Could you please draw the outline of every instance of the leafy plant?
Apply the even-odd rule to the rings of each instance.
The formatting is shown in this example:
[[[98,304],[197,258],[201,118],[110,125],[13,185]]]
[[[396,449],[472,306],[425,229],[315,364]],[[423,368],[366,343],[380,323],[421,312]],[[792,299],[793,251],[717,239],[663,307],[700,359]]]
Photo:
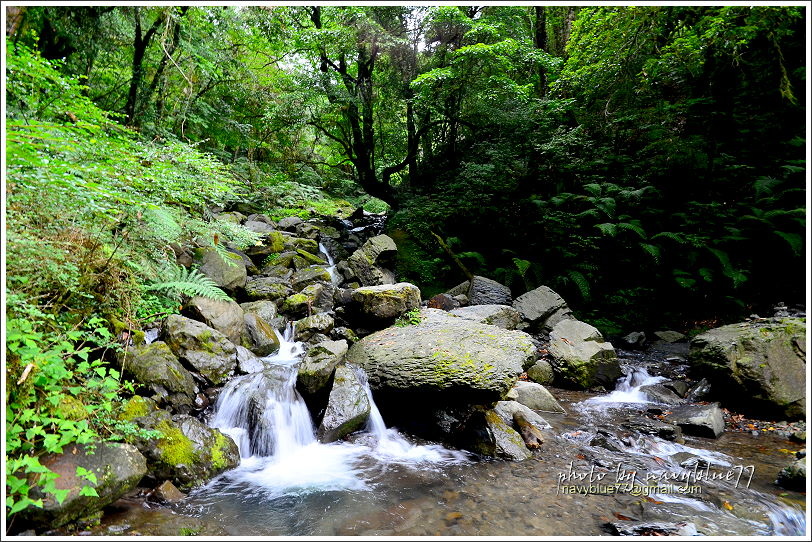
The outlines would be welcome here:
[[[394,325],[398,327],[405,327],[411,325],[418,325],[422,321],[422,317],[419,308],[415,308],[405,313],[397,318]]]
[[[150,284],[145,289],[149,291],[157,291],[164,292],[178,300],[183,296],[191,297],[200,296],[215,300],[226,301],[232,299],[216,285],[213,280],[199,272],[198,270],[177,265],[166,267],[163,281]]]

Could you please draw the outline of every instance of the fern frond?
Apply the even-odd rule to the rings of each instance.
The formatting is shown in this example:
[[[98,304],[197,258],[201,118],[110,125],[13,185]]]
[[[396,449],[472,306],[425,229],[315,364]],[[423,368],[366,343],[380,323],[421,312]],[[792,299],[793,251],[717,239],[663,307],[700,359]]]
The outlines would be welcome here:
[[[594,197],[598,197],[601,192],[601,188],[599,184],[595,183],[591,183],[589,184],[583,185],[584,190],[588,193]]]
[[[213,247],[227,265],[231,267],[238,266],[237,261],[242,259],[238,255],[234,253],[229,251],[222,243],[218,242],[214,242]]]
[[[486,262],[485,258],[481,253],[474,251],[468,251],[466,252],[462,252],[458,253],[458,257],[463,258],[471,258],[477,261],[481,266],[486,267]]]
[[[645,230],[641,227],[637,221],[631,222],[621,222],[617,224],[618,228],[627,230],[632,231],[642,238],[642,239],[646,239],[647,237]]]
[[[188,269],[178,265],[171,265],[166,271],[166,275],[163,281],[152,283],[145,288],[146,291],[161,291],[177,300],[183,295],[190,297],[198,296],[216,300],[227,301],[232,299],[215,284],[212,280],[195,269]]]
[[[603,235],[606,235],[610,237],[615,237],[617,233],[617,225],[610,223],[601,223],[594,226],[599,229]]]
[[[567,275],[572,282],[577,286],[580,294],[583,300],[587,301],[590,297],[590,288],[589,283],[586,277],[580,272],[576,270],[568,270]]]
[[[657,246],[650,244],[645,243],[641,243],[640,247],[651,256],[655,263],[660,264],[660,250]]]
[[[736,288],[746,281],[747,277],[742,271],[735,269],[730,261],[729,256],[725,251],[711,247],[707,247],[709,251],[715,255],[719,261],[722,267],[723,274],[732,280],[734,288]]]
[[[787,242],[795,255],[800,255],[802,251],[804,243],[804,240],[802,236],[798,234],[778,231],[774,231],[775,234],[779,236]]]
[[[512,260],[517,269],[519,274],[524,278],[528,270],[532,266],[530,261],[514,257]]]
[[[680,244],[688,244],[688,241],[683,234],[679,233],[671,232],[660,232],[652,236],[650,240],[655,240],[660,238],[664,238],[669,239],[676,242]]]

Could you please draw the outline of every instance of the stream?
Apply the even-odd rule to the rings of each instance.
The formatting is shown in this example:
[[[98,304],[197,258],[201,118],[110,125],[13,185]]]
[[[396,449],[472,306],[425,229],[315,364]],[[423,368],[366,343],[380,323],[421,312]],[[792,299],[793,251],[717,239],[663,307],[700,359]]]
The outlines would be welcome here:
[[[625,534],[798,535],[805,534],[805,494],[780,489],[773,482],[778,472],[789,460],[785,449],[799,446],[775,435],[726,432],[717,440],[686,436],[682,444],[622,429],[622,420],[656,406],[639,388],[663,379],[657,371],[682,371],[685,367],[664,360],[673,353],[651,350],[644,353],[619,351],[625,373],[611,393],[602,394],[549,388],[567,410],[565,414],[540,413],[553,425],[535,458],[520,462],[485,460],[464,452],[413,439],[387,427],[374,404],[367,427],[342,443],[318,443],[310,414],[294,386],[302,347],[291,340],[291,328],[280,334],[280,352],[263,360],[265,370],[235,378],[222,390],[209,423],[235,439],[242,455],[240,466],[191,491],[185,499],[172,505],[152,504],[135,495],[119,500],[105,515],[101,525],[86,534],[176,536],[181,533],[214,536],[369,535],[559,536],[612,534],[623,528],[636,529]],[[260,419],[252,419],[247,401],[265,401]]]

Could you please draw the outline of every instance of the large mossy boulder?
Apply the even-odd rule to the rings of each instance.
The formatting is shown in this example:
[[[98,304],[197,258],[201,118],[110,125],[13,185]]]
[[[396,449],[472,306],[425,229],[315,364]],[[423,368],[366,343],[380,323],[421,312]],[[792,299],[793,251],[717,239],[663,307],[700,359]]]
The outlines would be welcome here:
[[[325,413],[317,431],[317,436],[321,442],[332,442],[340,439],[349,434],[362,428],[369,417],[371,406],[365,387],[354,370],[346,365],[339,365],[335,370],[332,388],[330,392]]]
[[[611,344],[606,342],[598,330],[590,325],[575,319],[565,319],[556,324],[550,334],[549,351],[552,357],[552,364],[558,382],[565,386],[584,389],[598,385],[613,387],[621,372],[615,351]]]
[[[177,315],[170,315],[164,323],[163,332],[165,342],[178,358],[192,367],[210,382],[215,385],[221,385],[233,374],[236,367],[236,347],[220,332],[200,322]]]
[[[392,238],[386,235],[379,235],[369,239],[346,260],[349,268],[354,276],[358,279],[362,286],[372,286],[395,283],[394,274],[389,270],[393,267],[398,248]]]
[[[216,429],[207,426],[192,416],[184,415],[171,416],[165,411],[159,410],[133,420],[142,428],[157,431],[162,435],[156,439],[141,439],[135,443],[147,458],[150,476],[158,480],[170,480],[183,491],[202,484],[224,471],[236,467],[240,461],[239,451],[235,442],[228,436]]]
[[[212,247],[203,247],[195,250],[195,259],[199,264],[199,271],[208,277],[218,286],[224,290],[232,294],[246,285],[247,273],[246,267],[239,255],[227,251],[222,254]]]
[[[560,321],[573,318],[572,313],[564,299],[554,291],[545,285],[520,295],[513,303],[513,307],[519,312],[521,316],[529,325],[531,330],[535,332],[550,332]]]
[[[76,444],[67,446],[62,453],[48,455],[40,459],[40,463],[58,475],[54,482],[55,490],[66,490],[67,494],[62,502],[57,502],[53,493],[41,494],[36,486],[31,490],[30,497],[34,499],[41,498],[44,505],[40,508],[32,506],[22,512],[22,519],[40,529],[55,528],[91,515],[112,503],[127,492],[136,487],[147,472],[147,461],[134,445],[102,442],[96,445],[92,451],[85,445]],[[93,473],[96,478],[95,483],[79,477],[76,471],[77,467],[81,467]],[[90,486],[99,496],[92,496],[80,494],[84,486]]]
[[[412,284],[406,282],[389,285],[368,286],[354,289],[351,295],[357,311],[364,321],[376,324],[391,324],[396,319],[407,312],[420,307],[421,298],[419,289]]]
[[[346,340],[324,341],[313,346],[309,349],[298,370],[297,387],[301,390],[311,395],[323,391],[328,385],[335,369],[343,360],[348,348],[348,344]]]
[[[277,307],[274,302],[265,300],[243,303],[239,304],[245,313],[254,313],[266,322],[272,322],[277,316]]]
[[[232,342],[239,344],[243,331],[243,309],[233,300],[226,301],[209,299],[204,297],[194,296],[184,307],[183,315],[203,322],[210,327],[222,333]]]
[[[258,356],[263,357],[273,354],[279,350],[280,342],[275,330],[263,319],[255,313],[246,313],[244,316],[244,330],[243,345]]]
[[[118,358],[125,374],[132,376],[137,383],[151,391],[155,397],[176,407],[193,405],[195,395],[197,391],[193,377],[181,364],[167,344],[161,341],[156,341],[149,344],[133,347],[126,350],[119,354]]]
[[[769,417],[780,416],[789,419],[803,417],[806,411],[805,391],[806,373],[806,318],[785,318],[771,321],[735,324],[719,327],[697,336],[690,343],[689,361],[693,372],[699,377],[705,377],[711,384],[711,390],[721,401],[754,417]]]
[[[331,283],[331,277],[329,272],[324,266],[312,266],[296,271],[292,276],[290,280],[292,287],[297,291],[303,290],[306,286],[317,283]]]
[[[255,301],[260,300],[268,300],[275,301],[289,296],[293,291],[289,284],[289,281],[285,278],[261,276],[249,277],[245,286],[245,291],[248,298]]]
[[[445,401],[498,401],[510,390],[521,372],[535,360],[536,349],[530,336],[520,331],[510,331],[456,317],[437,309],[422,309],[420,324],[388,328],[368,336],[353,345],[347,353],[346,360],[363,368],[367,372],[372,390],[388,393],[414,393],[435,395]]]
[[[328,314],[324,313],[319,313],[303,319],[295,321],[294,326],[294,340],[299,341],[308,341],[318,334],[326,335],[333,329],[335,322],[334,318]]]
[[[479,304],[466,307],[456,308],[449,311],[456,316],[476,321],[480,323],[492,325],[510,330],[515,329],[521,321],[521,315],[512,307],[508,305],[490,304]]]

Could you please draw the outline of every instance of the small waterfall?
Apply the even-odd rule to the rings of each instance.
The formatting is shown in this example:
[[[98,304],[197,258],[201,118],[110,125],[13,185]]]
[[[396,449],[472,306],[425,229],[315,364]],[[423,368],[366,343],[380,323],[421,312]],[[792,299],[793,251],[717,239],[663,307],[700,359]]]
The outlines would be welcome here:
[[[335,264],[333,258],[325,246],[320,242],[318,246],[321,253],[325,255],[328,265],[327,270],[331,278],[331,283],[336,286],[340,280],[337,273]]]
[[[630,367],[628,374],[619,379],[617,383],[614,391],[607,395],[592,398],[583,402],[589,404],[624,403],[644,403],[651,402],[645,393],[639,390],[643,386],[650,385],[665,380],[662,376],[651,376],[645,368],[637,367]]]

